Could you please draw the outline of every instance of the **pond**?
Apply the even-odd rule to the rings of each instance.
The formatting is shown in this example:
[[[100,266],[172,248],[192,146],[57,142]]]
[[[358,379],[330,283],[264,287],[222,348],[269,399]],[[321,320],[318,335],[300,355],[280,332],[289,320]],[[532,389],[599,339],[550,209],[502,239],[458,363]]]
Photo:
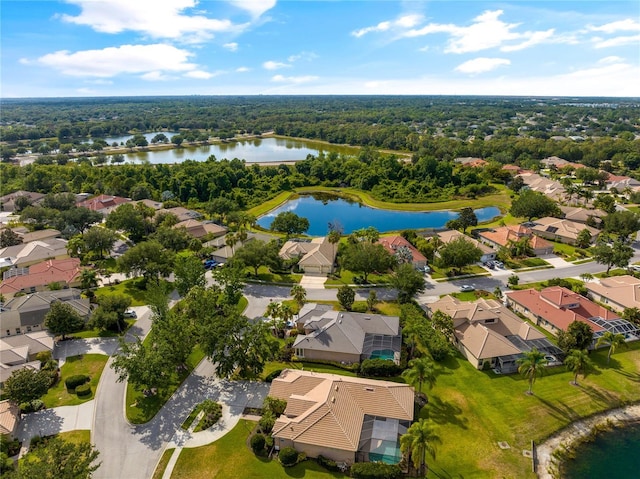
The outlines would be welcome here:
[[[322,236],[327,234],[329,223],[339,224],[342,228],[344,234],[349,234],[355,230],[372,226],[381,232],[394,231],[409,229],[443,228],[448,220],[454,219],[458,216],[457,212],[448,210],[424,212],[416,212],[376,209],[359,203],[328,195],[305,195],[288,201],[279,207],[271,211],[258,219],[257,224],[263,228],[268,229],[276,215],[285,211],[290,211],[309,220],[310,227],[307,233],[312,236]],[[500,215],[500,210],[496,207],[488,207],[474,210],[479,222],[486,221]]]
[[[110,147],[113,143],[117,143],[119,145],[123,145],[130,139],[134,137],[134,135],[129,134],[125,135],[117,136],[111,136],[102,138]],[[151,144],[151,140],[158,134],[162,133],[170,140],[172,136],[179,134],[176,132],[156,131],[154,132],[146,133],[142,133],[146,140]],[[84,140],[83,143],[91,143],[93,140]]]
[[[356,154],[358,149],[335,145],[328,145],[300,140],[273,138],[269,137],[234,141],[201,146],[191,146],[162,150],[152,150],[145,152],[128,153],[124,155],[125,161],[134,163],[147,162],[154,164],[170,164],[183,162],[188,159],[198,161],[205,161],[213,154],[218,160],[226,159],[230,160],[237,158],[249,163],[286,162],[305,160],[308,155],[318,156],[322,152],[327,153],[334,152],[342,154]]]

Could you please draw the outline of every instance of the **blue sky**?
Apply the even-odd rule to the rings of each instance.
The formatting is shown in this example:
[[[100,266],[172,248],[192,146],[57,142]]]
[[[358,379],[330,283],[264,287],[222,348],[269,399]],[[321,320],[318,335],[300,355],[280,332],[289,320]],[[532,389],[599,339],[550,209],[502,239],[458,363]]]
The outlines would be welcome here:
[[[0,96],[9,97],[108,96],[135,95],[373,94],[424,94],[570,96],[640,96],[640,1],[440,1],[172,0],[108,0],[27,1],[3,0],[0,13]]]

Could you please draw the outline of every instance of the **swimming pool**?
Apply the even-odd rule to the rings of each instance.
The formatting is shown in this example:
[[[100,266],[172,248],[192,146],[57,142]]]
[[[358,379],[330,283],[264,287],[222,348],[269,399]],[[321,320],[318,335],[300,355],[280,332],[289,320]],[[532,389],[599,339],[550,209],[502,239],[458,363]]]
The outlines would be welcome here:
[[[370,354],[370,359],[375,359],[394,360],[394,351],[390,349],[386,349],[382,350],[378,350],[372,351],[371,356]]]

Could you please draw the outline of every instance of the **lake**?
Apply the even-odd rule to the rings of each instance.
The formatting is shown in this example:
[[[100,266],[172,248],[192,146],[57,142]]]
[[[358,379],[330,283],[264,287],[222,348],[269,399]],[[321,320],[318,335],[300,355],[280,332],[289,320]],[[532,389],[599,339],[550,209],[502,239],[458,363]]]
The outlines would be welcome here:
[[[443,228],[448,220],[454,219],[458,216],[457,212],[444,210],[440,211],[416,212],[376,209],[359,203],[327,195],[305,195],[289,201],[258,219],[257,224],[268,230],[276,215],[285,211],[290,211],[309,220],[310,227],[307,233],[312,236],[322,236],[328,233],[328,224],[338,222],[343,229],[343,234],[349,234],[355,230],[372,226],[381,232],[394,231],[408,229]],[[488,207],[475,210],[479,222],[489,220],[500,215],[500,210],[496,207]]]
[[[605,433],[599,434],[593,442],[582,444],[577,448],[575,460],[566,461],[563,465],[563,478],[568,479],[608,478],[623,479],[628,479],[640,477],[640,423],[632,426],[613,430]]]
[[[213,154],[218,160],[239,158],[249,163],[266,162],[278,163],[304,160],[309,155],[317,156],[322,152],[327,153],[332,152],[355,155],[359,149],[335,145],[328,145],[300,140],[273,138],[272,137],[242,140],[201,146],[189,146],[164,150],[151,150],[147,152],[128,153],[124,155],[126,161],[135,163],[144,162],[155,164],[170,164],[183,162],[188,159],[198,161],[205,161]]]

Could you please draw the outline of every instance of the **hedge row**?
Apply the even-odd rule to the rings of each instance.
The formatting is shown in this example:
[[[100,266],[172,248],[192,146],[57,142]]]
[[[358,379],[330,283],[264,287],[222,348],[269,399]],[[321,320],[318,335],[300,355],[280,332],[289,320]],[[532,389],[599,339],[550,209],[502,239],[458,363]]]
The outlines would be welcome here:
[[[77,387],[86,383],[90,380],[89,376],[85,375],[76,375],[68,377],[65,381],[65,385],[68,391],[74,391]]]

